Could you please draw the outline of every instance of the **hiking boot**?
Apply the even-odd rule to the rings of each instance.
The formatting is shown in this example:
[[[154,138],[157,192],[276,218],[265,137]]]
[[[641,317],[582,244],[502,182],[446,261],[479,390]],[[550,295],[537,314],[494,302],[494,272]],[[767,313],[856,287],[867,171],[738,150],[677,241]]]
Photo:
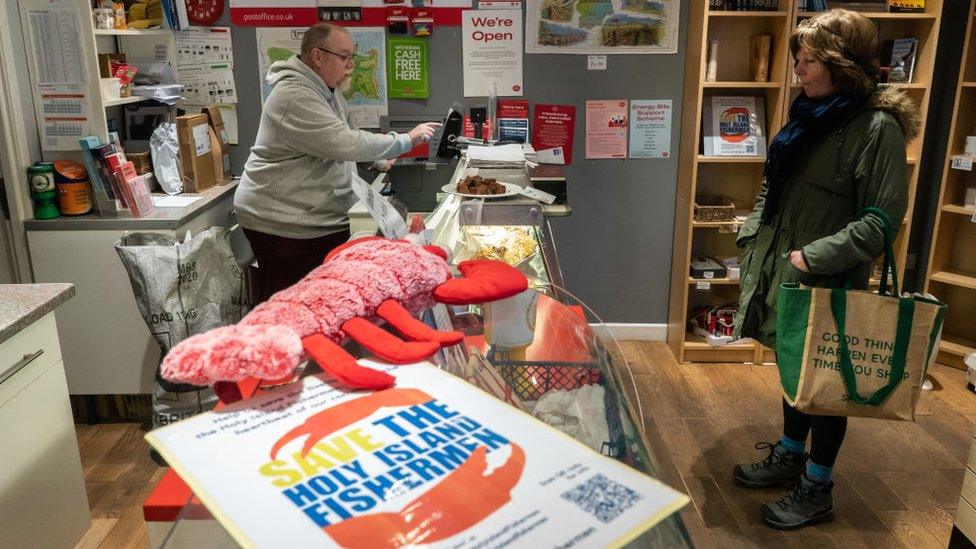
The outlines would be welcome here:
[[[736,481],[747,487],[758,488],[783,485],[792,486],[803,473],[808,454],[797,454],[789,451],[778,442],[774,443],[762,442],[755,445],[756,450],[769,449],[769,453],[766,458],[758,462],[750,464],[739,464],[734,467],[734,477]]]
[[[831,492],[834,483],[820,484],[811,480],[804,474],[791,491],[778,501],[761,505],[761,515],[764,522],[775,529],[790,530],[809,525],[830,521],[834,519]]]

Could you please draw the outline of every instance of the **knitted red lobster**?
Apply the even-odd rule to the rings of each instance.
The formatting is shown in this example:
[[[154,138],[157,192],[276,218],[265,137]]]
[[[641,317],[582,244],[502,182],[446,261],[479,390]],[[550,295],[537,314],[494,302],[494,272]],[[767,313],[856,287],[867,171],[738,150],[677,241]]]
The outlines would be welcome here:
[[[362,366],[338,344],[349,336],[381,360],[399,364],[416,362],[432,356],[440,347],[460,343],[462,333],[435,331],[415,318],[416,314],[437,302],[449,304],[483,303],[510,297],[527,289],[527,277],[506,263],[488,260],[463,261],[457,266],[464,278],[452,279],[444,249],[375,237],[353,240],[334,249],[319,266],[294,285],[273,295],[269,300],[257,306],[236,325],[217,328],[182,341],[167,354],[161,366],[161,375],[168,380],[199,385],[212,385],[224,403],[250,396],[260,381],[288,378],[303,359],[303,350],[324,369],[348,387],[381,390],[395,385],[394,376]],[[373,316],[384,320],[410,341],[404,341],[372,323]]]

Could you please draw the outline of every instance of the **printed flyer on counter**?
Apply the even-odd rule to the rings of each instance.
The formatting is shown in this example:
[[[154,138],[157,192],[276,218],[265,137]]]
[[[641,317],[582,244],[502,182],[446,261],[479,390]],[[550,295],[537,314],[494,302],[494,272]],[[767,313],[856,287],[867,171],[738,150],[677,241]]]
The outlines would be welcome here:
[[[428,363],[396,367],[364,360],[363,364],[396,374],[397,387],[379,392],[346,392],[330,386],[322,375],[275,388],[253,398],[151,432],[146,436],[239,544],[246,546],[324,546],[367,547],[428,544],[440,547],[548,547],[557,546],[600,547],[626,543],[685,505],[689,498],[619,462],[602,456],[554,429]]]
[[[627,145],[628,121],[629,112],[627,100],[607,100],[603,101],[586,101],[586,159],[623,159],[627,157]]]

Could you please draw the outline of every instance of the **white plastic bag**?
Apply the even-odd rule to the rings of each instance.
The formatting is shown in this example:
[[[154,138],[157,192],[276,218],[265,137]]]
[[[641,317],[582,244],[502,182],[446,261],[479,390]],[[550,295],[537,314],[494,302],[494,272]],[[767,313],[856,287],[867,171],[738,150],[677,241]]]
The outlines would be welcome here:
[[[549,425],[569,435],[598,452],[602,453],[604,444],[610,441],[609,431],[604,400],[605,389],[601,385],[591,384],[567,391],[558,390],[547,392],[539,398],[532,414]]]
[[[155,178],[164,192],[170,195],[176,195],[184,190],[179,168],[179,147],[176,128],[174,123],[162,123],[155,129],[150,139],[150,148]]]

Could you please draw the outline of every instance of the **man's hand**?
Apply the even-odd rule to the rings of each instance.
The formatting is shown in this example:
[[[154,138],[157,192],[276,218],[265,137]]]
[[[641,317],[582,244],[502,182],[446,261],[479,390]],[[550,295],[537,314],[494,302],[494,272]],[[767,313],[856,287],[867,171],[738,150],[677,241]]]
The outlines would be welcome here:
[[[435,132],[442,124],[438,123],[434,123],[423,123],[418,125],[408,133],[409,136],[413,145],[416,146],[422,143],[430,141]]]
[[[391,158],[393,159],[381,160],[374,162],[373,168],[377,171],[382,172],[389,172],[396,161],[396,158]]]
[[[793,250],[790,254],[789,258],[794,267],[795,267],[802,272],[809,273],[810,271],[803,256],[801,251],[797,250]]]

